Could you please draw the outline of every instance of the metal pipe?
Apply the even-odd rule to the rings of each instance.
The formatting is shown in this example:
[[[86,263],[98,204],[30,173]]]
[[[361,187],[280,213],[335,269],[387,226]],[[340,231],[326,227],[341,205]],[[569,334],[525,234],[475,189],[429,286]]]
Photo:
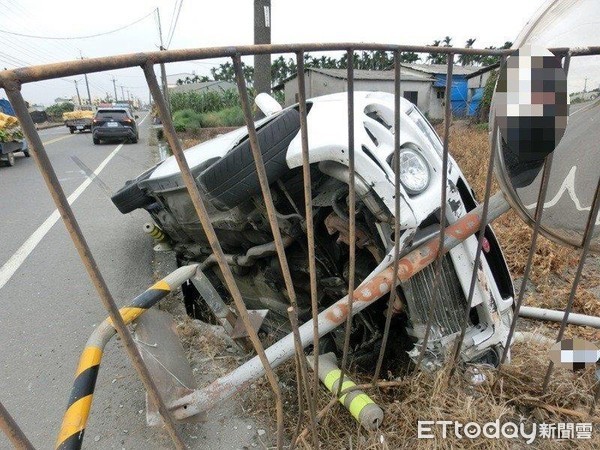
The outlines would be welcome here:
[[[259,245],[252,247],[243,255],[238,255],[224,254],[226,260],[229,264],[233,264],[241,266],[252,266],[255,260],[276,254],[276,246],[274,241],[268,243]],[[210,254],[201,264],[201,269],[204,270],[217,262],[216,254]],[[282,237],[284,248],[292,244],[296,240],[290,236]]]
[[[105,346],[116,333],[116,328],[111,318],[107,318],[96,328],[88,339],[80,358],[67,408],[64,414],[62,423],[55,447],[61,450],[75,450],[81,448],[87,423],[91,409],[96,381]],[[130,306],[121,308],[119,314],[125,324],[131,323],[155,304],[181,285],[196,273],[197,265],[192,265],[179,268],[159,281],[133,300]]]
[[[562,322],[567,315],[566,322],[566,323],[571,325],[588,326],[600,329],[600,317],[587,315],[583,314],[573,313],[566,314],[565,311],[554,310],[543,308],[524,306],[522,305],[519,316],[532,319],[558,322]]]
[[[240,367],[218,379],[205,388],[197,390],[171,405],[174,414],[179,420],[189,417],[211,408],[247,386],[265,373],[259,357],[254,357]],[[318,328],[320,337],[330,332],[344,322],[349,314],[355,315],[389,292],[394,281],[394,272],[391,266],[392,258],[388,257],[354,290],[355,296],[352,309],[348,308],[348,297],[344,297],[320,313],[318,317]],[[401,258],[398,265],[397,277],[401,281],[405,281],[433,262],[437,256],[440,238],[439,234]],[[479,206],[446,228],[442,252],[446,253],[479,229],[483,204]],[[271,367],[277,367],[295,354],[293,337],[291,333],[266,349],[265,353]],[[490,222],[507,212],[510,208],[502,193],[498,192],[490,198],[488,218]],[[311,344],[313,324],[311,320],[298,327],[303,348]]]
[[[201,223],[205,235],[218,263],[225,282],[236,307],[239,316],[243,323],[249,338],[257,354],[257,359],[267,377],[276,399],[277,421],[277,448],[283,448],[283,404],[281,390],[276,376],[271,367],[257,333],[253,326],[245,304],[230,268],[225,259],[223,251],[194,178],[186,159],[180,142],[178,138],[164,98],[161,93],[153,68],[152,64],[144,64],[143,69],[148,85],[159,111],[159,115],[163,123],[164,131],[174,156],[177,162],[196,213]]]
[[[33,446],[15,421],[0,401],[0,427],[15,448],[19,450],[35,450]]]
[[[7,95],[19,119],[24,134],[30,145],[30,150],[43,177],[45,182],[87,272],[103,304],[115,324],[117,331],[121,337],[126,350],[151,400],[158,406],[159,412],[163,416],[166,428],[176,447],[183,449],[185,445],[182,438],[161,398],[157,388],[151,377],[150,373],[139,352],[129,331],[120,315],[119,310],[93,256],[71,208],[30,115],[26,104],[20,92],[20,84],[13,78],[9,84],[4,86]]]

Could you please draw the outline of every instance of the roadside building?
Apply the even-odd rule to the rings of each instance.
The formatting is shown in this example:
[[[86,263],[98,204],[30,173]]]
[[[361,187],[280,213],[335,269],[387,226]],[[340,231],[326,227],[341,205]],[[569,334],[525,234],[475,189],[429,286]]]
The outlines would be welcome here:
[[[308,98],[347,91],[347,69],[333,69],[307,68],[305,72],[306,82],[306,94]],[[354,91],[378,91],[394,93],[394,70],[382,71],[360,70],[356,69],[354,73]],[[428,106],[428,97],[433,77],[420,73],[412,73],[401,69],[401,87],[405,96],[410,96],[411,101],[415,101],[420,108],[426,110]],[[283,90],[285,98],[285,107],[298,102],[298,85],[297,74],[294,74],[272,89],[277,90]]]
[[[494,71],[493,69],[499,66],[499,64],[494,64],[496,65],[484,67],[466,76],[468,89],[467,100],[467,116],[472,117],[478,115],[481,101],[483,97],[484,90],[489,78]]]
[[[401,88],[403,97],[417,105],[421,111],[431,119],[442,119],[444,114],[446,78],[446,65],[402,64],[401,71]],[[306,80],[306,93],[309,98],[340,92],[347,92],[347,69],[333,69],[307,68],[305,72]],[[378,91],[394,93],[394,70],[377,71],[367,70],[354,70],[354,90],[359,91]],[[455,66],[453,71],[451,97],[453,116],[464,117],[468,111],[468,93],[466,76],[478,70],[480,67],[466,66]],[[283,91],[286,107],[298,101],[298,89],[297,74],[293,74],[272,89]]]

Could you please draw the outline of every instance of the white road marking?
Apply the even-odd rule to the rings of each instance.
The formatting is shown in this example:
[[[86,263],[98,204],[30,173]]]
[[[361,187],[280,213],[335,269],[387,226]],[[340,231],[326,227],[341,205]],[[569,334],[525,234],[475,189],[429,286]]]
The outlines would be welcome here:
[[[50,230],[61,216],[56,208],[52,213],[30,236],[21,246],[0,269],[0,289],[2,289],[27,258]],[[69,205],[72,205],[87,188],[92,183],[93,178],[89,177],[67,198]],[[124,145],[120,144],[108,155],[94,171],[94,175],[98,176],[110,161],[120,150]],[[148,113],[137,125],[141,125],[149,115]]]
[[[591,206],[587,207],[583,207],[576,195],[575,190],[575,177],[577,166],[573,166],[564,180],[554,198],[544,203],[544,210],[557,204],[565,192],[568,194],[578,211],[591,211]],[[538,203],[536,202],[526,206],[527,209],[534,209]],[[600,225],[600,216],[596,221],[596,225]]]

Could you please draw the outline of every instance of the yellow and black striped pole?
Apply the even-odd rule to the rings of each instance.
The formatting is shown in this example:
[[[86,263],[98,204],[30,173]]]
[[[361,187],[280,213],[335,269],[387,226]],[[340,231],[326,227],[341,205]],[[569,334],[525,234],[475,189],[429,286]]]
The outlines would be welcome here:
[[[106,319],[96,328],[88,340],[80,358],[66,412],[65,412],[55,448],[61,450],[73,450],[81,448],[85,429],[91,408],[94,390],[100,364],[105,346],[116,333],[111,319]],[[126,325],[135,320],[142,314],[195,274],[198,265],[191,265],[179,268],[152,286],[133,300],[130,306],[121,308],[120,313]]]
[[[165,234],[162,230],[162,229],[153,223],[147,222],[149,223],[144,224],[144,231],[158,242],[163,242],[169,239],[167,237]]]

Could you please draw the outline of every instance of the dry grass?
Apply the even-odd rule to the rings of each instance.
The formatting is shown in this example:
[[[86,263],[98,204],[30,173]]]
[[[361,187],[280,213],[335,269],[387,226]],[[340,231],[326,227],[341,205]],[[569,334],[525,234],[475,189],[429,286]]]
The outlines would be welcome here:
[[[383,425],[377,432],[369,432],[361,428],[341,405],[336,403],[318,424],[318,433],[322,449],[445,449],[474,448],[495,449],[540,448],[546,449],[579,448],[587,449],[600,448],[600,435],[595,428],[590,441],[579,440],[571,442],[538,438],[530,447],[523,439],[461,439],[449,433],[444,440],[439,429],[434,439],[417,439],[417,424],[419,420],[450,420],[462,423],[475,422],[481,425],[499,420],[501,424],[508,422],[523,423],[528,432],[535,423],[586,422],[600,423],[600,417],[588,417],[587,413],[591,404],[595,379],[592,368],[580,374],[559,368],[555,369],[547,394],[541,395],[541,383],[548,364],[547,348],[531,343],[515,343],[512,363],[504,368],[500,374],[494,370],[482,369],[488,380],[480,386],[472,386],[457,373],[449,383],[447,369],[431,374],[422,372],[396,379],[393,387],[366,389],[372,399],[384,409],[385,417]],[[286,431],[288,437],[295,435],[297,422],[301,420],[301,429],[308,425],[306,410],[299,418],[295,385],[295,372],[293,363],[288,363],[278,370],[286,406]],[[270,417],[275,421],[274,398],[265,380],[257,382],[256,388],[245,398],[244,410],[258,417]],[[322,388],[318,404],[319,409],[324,408],[332,398]],[[298,448],[312,449],[311,439],[309,435],[299,443]],[[369,382],[367,378],[355,377],[356,381]]]

